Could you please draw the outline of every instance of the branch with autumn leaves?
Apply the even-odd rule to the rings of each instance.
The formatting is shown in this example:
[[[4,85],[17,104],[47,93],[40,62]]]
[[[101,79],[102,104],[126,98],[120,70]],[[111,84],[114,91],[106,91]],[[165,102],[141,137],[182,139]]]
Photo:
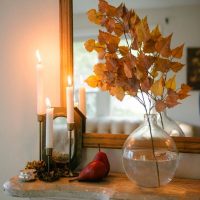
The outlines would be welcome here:
[[[101,62],[97,63],[93,68],[94,75],[89,76],[86,80],[87,84],[92,87],[99,87],[102,91],[107,91],[118,99],[122,101],[125,95],[129,95],[134,97],[144,106],[146,113],[150,113],[153,107],[155,107],[157,112],[162,112],[167,108],[171,108],[177,105],[182,100],[189,96],[190,86],[183,83],[178,89],[176,82],[176,74],[182,69],[184,65],[178,61],[182,56],[184,44],[183,44],[173,49],[170,47],[172,36],[172,34],[166,37],[163,36],[160,31],[158,26],[150,31],[146,17],[142,19],[137,15],[133,9],[128,10],[124,3],[116,7],[108,4],[108,2],[104,0],[99,0],[98,10],[92,9],[87,12],[88,18],[91,22],[96,24],[102,27],[102,30],[99,29],[98,40],[90,39],[85,42],[85,47],[88,52],[96,51]],[[146,94],[151,104],[150,108],[148,110],[145,102],[144,93]],[[121,42],[124,38],[126,45],[122,45]],[[141,92],[142,96],[139,95]]]

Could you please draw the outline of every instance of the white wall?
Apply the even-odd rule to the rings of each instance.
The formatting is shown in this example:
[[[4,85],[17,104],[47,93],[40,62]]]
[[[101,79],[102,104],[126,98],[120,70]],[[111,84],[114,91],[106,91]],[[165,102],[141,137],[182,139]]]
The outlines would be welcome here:
[[[39,156],[38,133],[38,127],[36,111],[36,70],[35,66],[36,62],[35,51],[39,47],[45,67],[46,95],[50,97],[53,105],[59,105],[59,45],[59,5],[57,0],[36,0],[32,1],[28,0],[0,0],[0,83],[0,186],[12,176],[18,174],[20,169],[24,168],[27,161],[34,160],[38,160]],[[0,191],[0,199],[11,199]]]
[[[200,28],[199,24],[200,14],[200,6],[190,6],[184,7],[165,8],[157,9],[136,10],[140,17],[148,16],[148,21],[151,27],[159,24],[162,32],[166,36],[173,32],[172,47],[173,48],[183,43],[185,44],[184,53],[181,62],[186,64],[186,47],[200,47]],[[198,100],[199,96],[199,91],[192,91],[191,96],[182,102],[182,104],[170,110],[169,111],[170,116],[176,120],[187,122],[196,125],[200,125],[199,102]],[[98,32],[99,26],[97,26],[89,22],[88,22],[86,14],[80,14],[75,16],[74,21],[74,33],[77,38],[83,37],[85,40],[91,37],[96,39]],[[178,74],[177,79],[178,84],[185,82],[186,84],[186,67]],[[164,18],[169,18],[169,22],[167,25]],[[134,8],[134,2],[133,5]]]

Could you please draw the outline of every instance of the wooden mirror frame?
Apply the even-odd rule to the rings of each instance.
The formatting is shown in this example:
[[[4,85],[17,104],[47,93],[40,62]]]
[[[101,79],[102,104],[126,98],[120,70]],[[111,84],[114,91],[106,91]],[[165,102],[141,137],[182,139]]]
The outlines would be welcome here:
[[[66,98],[65,90],[67,82],[66,80],[68,75],[73,76],[73,11],[72,0],[59,0],[60,14],[60,92],[61,106],[63,107],[65,106]],[[100,134],[94,133],[83,133],[83,147],[89,148],[93,148],[100,144],[102,148],[121,149],[128,135],[122,134],[112,134],[104,133]],[[200,153],[200,137],[173,137],[179,151],[185,153]],[[98,145],[97,143],[98,140]]]

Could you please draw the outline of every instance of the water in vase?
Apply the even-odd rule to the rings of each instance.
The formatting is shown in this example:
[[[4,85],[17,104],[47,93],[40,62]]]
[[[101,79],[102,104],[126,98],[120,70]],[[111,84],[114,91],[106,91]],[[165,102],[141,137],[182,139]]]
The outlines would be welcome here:
[[[130,180],[135,182],[139,185],[145,187],[158,187],[160,181],[160,186],[166,184],[171,181],[172,177],[173,178],[178,161],[178,157],[177,153],[168,151],[158,150],[155,151],[156,160],[153,158],[155,158],[153,154],[152,149],[147,150],[141,149],[143,150],[136,150],[127,152],[124,152],[123,159],[123,163],[125,171],[127,175]],[[158,180],[157,166],[158,166],[159,178],[159,182]]]

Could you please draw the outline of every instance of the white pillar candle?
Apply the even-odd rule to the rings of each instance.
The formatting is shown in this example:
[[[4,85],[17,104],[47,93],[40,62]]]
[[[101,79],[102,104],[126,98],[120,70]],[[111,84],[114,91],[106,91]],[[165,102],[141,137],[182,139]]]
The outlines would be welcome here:
[[[68,85],[66,89],[66,93],[67,107],[67,123],[74,123],[74,90],[72,85],[72,81],[70,76],[68,76]]]
[[[80,77],[81,85],[81,87],[79,89],[79,94],[78,92],[79,96],[78,94],[79,98],[79,109],[86,117],[86,94],[85,87],[83,85],[83,81],[82,77]]]
[[[44,81],[43,66],[41,60],[40,54],[38,50],[36,51],[36,55],[38,62],[36,66],[37,76],[37,114],[40,115],[45,114],[45,109],[44,92]]]
[[[51,104],[49,98],[46,98],[46,148],[53,148],[53,131],[54,133],[53,128],[53,113],[54,109],[52,107],[51,109]]]

